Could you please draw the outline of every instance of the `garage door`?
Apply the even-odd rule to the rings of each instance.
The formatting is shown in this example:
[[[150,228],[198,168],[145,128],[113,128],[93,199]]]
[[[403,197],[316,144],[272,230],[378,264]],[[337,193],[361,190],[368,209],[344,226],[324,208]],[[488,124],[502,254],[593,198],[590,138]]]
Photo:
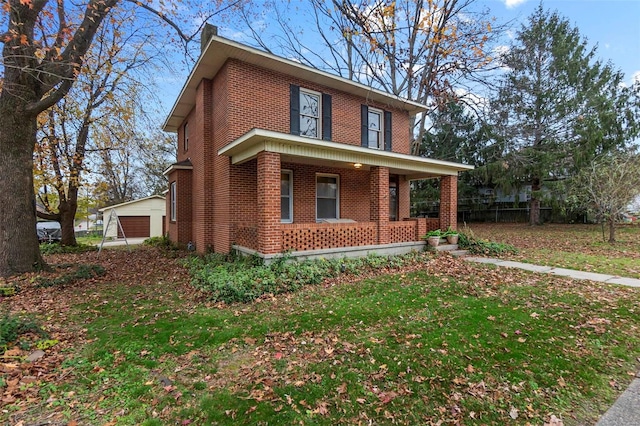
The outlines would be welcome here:
[[[150,236],[150,216],[119,216],[120,222],[127,238],[145,238]],[[122,233],[118,227],[118,237],[121,238],[123,237]]]

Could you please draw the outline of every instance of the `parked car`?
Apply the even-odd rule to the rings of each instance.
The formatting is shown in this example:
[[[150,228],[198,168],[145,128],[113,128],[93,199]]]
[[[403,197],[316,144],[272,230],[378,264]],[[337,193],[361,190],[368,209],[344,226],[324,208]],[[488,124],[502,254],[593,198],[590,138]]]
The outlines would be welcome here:
[[[39,243],[48,242],[61,241],[61,236],[62,236],[60,223],[55,221],[40,221],[42,222],[37,222],[36,227]]]

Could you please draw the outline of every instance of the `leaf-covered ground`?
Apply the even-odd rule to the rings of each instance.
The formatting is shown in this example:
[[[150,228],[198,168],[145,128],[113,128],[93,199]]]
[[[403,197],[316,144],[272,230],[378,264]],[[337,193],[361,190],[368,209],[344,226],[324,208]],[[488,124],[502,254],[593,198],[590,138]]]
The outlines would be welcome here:
[[[228,306],[208,303],[204,294],[195,291],[185,270],[178,261],[155,249],[139,248],[132,253],[122,250],[48,257],[50,264],[99,264],[106,269],[105,275],[45,288],[33,273],[11,280],[21,288],[17,295],[2,299],[2,310],[35,317],[49,334],[46,339],[26,335],[21,346],[10,347],[0,364],[1,422],[12,425],[221,424],[531,424],[593,424],[634,377],[640,352],[640,291],[469,263],[441,254],[404,270],[383,269],[368,277],[345,276],[293,294],[262,298],[254,303]],[[23,359],[38,348],[46,354],[32,363]],[[67,273],[63,267],[39,276],[53,278]]]
[[[510,257],[511,259],[544,265],[553,266],[634,278],[640,278],[640,225],[620,225],[616,233],[616,243],[612,244],[603,241],[602,229],[600,225],[572,225],[550,224],[534,227],[524,224],[475,224],[469,224],[468,228],[478,237],[511,244],[519,248],[519,253]],[[608,240],[608,231],[605,236]]]

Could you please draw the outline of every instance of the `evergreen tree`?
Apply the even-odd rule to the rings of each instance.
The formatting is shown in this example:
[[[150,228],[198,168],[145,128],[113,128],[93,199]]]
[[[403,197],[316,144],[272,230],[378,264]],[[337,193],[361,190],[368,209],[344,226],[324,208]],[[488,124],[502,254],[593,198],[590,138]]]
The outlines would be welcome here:
[[[637,87],[629,88],[623,86],[623,74],[608,63],[604,63],[596,59],[596,48],[589,48],[587,42],[571,24],[555,12],[550,14],[540,5],[517,34],[514,44],[503,58],[503,64],[507,69],[500,83],[497,95],[491,103],[495,147],[503,153],[503,158],[487,168],[493,181],[507,190],[531,184],[530,224],[540,224],[540,199],[545,182],[566,179],[591,162],[595,156],[631,141],[638,133],[638,118]]]

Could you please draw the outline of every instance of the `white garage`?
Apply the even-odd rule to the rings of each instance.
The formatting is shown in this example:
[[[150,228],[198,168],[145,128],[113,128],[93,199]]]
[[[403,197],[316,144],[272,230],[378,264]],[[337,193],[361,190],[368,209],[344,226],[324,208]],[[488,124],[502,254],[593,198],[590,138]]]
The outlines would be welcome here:
[[[128,238],[145,238],[163,235],[166,212],[166,204],[165,197],[158,195],[152,196],[107,207],[98,210],[103,213],[103,233],[106,238],[122,238],[125,236]],[[122,229],[118,226],[116,217],[119,221]]]

